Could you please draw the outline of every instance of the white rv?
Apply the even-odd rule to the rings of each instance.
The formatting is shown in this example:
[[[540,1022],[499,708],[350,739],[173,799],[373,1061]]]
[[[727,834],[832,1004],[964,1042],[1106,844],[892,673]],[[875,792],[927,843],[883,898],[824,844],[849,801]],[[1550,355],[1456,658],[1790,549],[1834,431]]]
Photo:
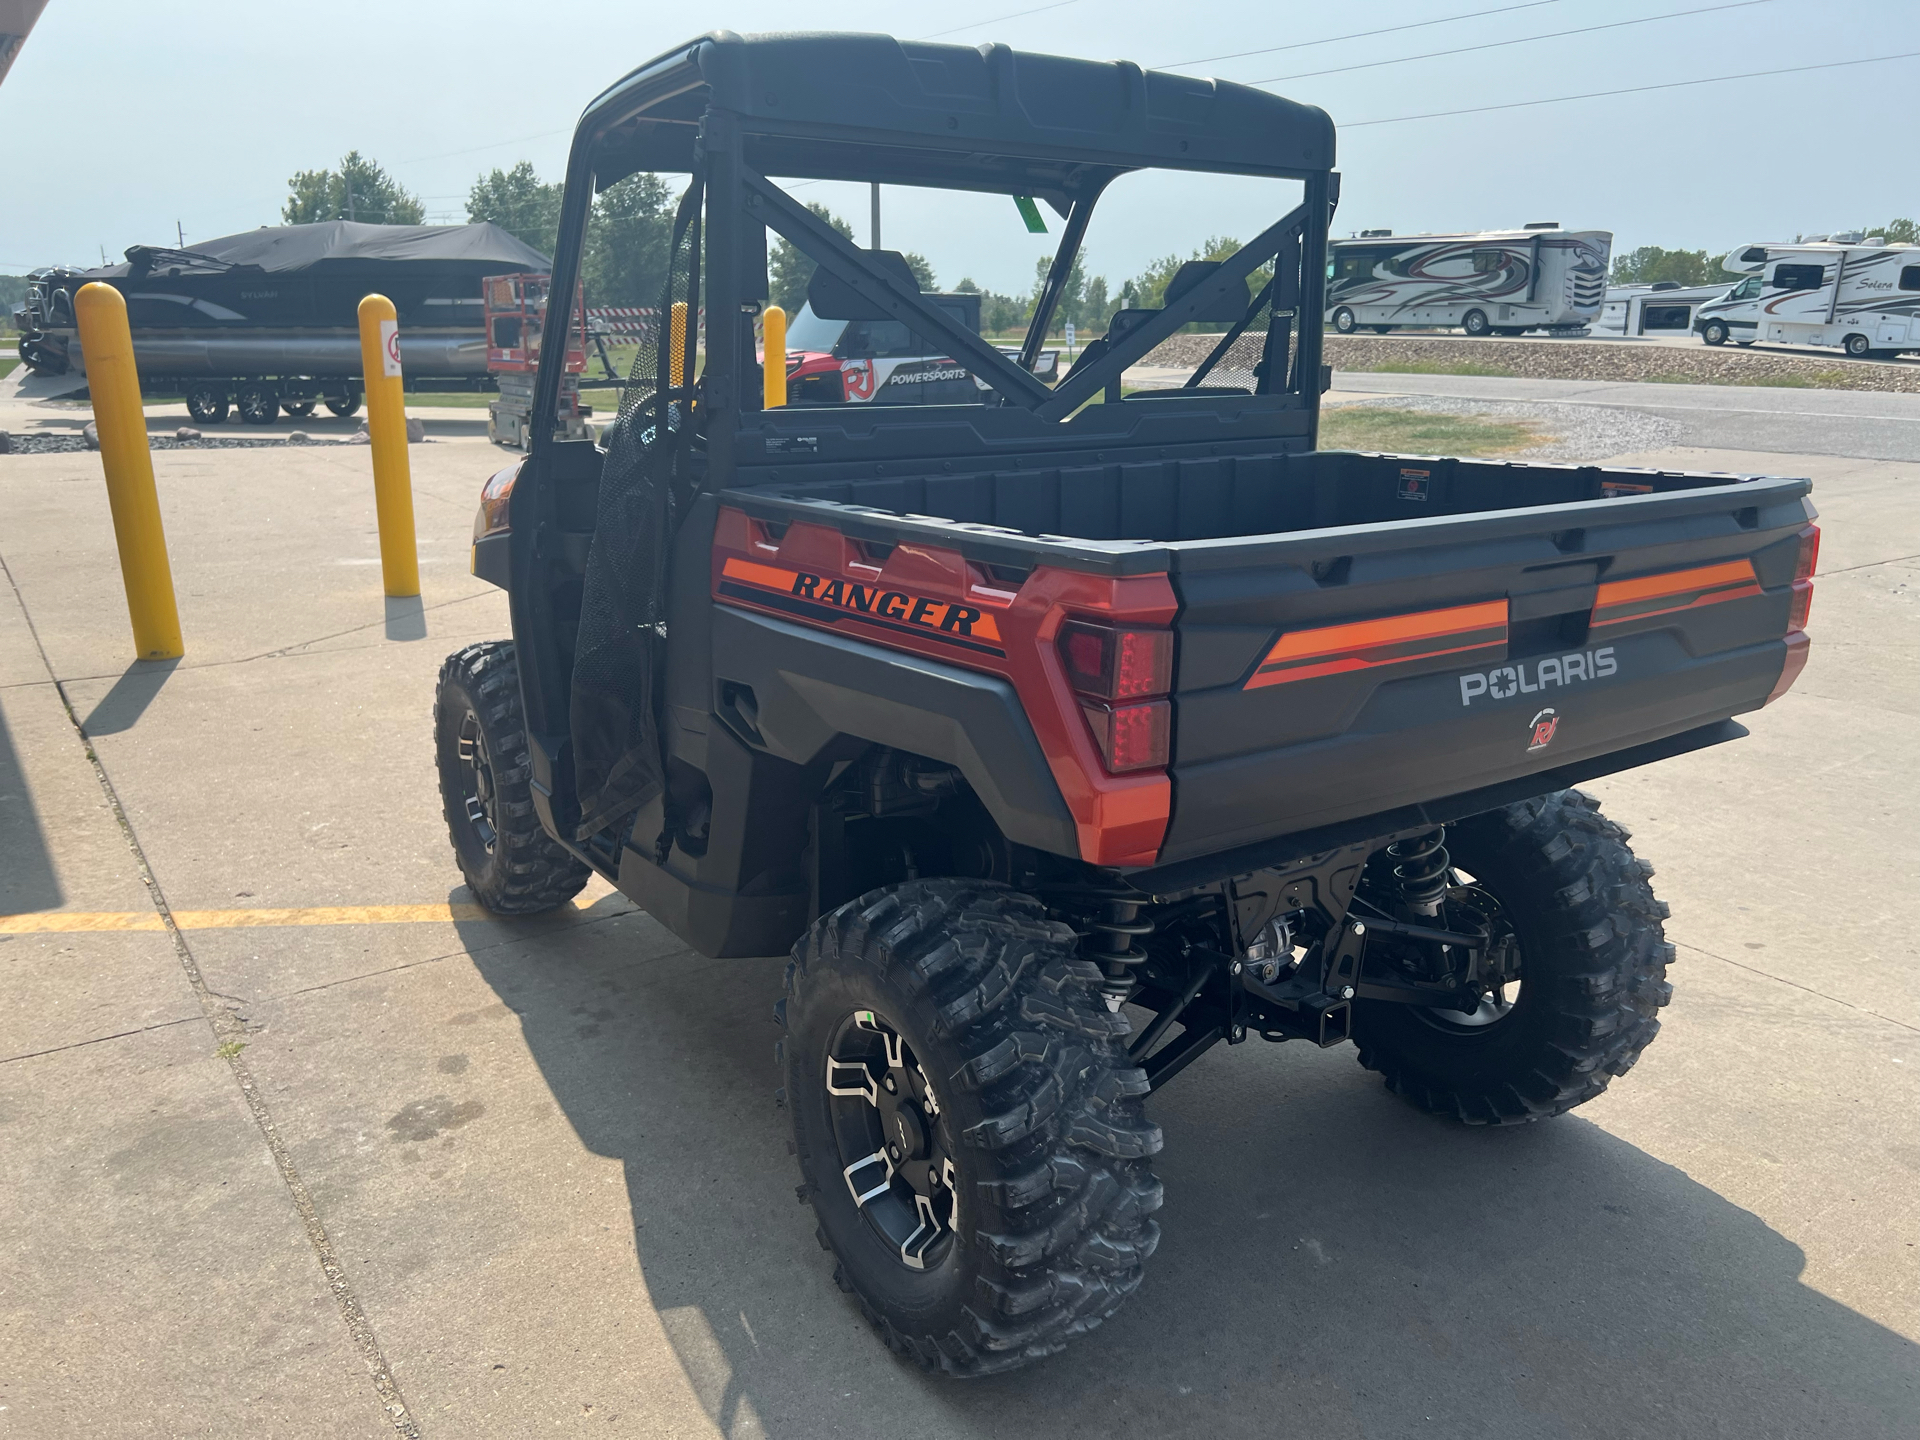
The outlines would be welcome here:
[[[1582,334],[1599,313],[1604,299],[1612,235],[1606,231],[1565,231],[1555,222],[1513,230],[1393,237],[1390,231],[1363,231],[1354,238],[1330,242],[1326,320],[1340,334],[1366,327],[1383,334],[1399,327],[1457,326],[1471,336],[1522,334],[1537,328],[1560,334]]]
[[[1708,286],[1683,286],[1673,281],[1608,287],[1603,308],[1592,328],[1599,334],[1628,337],[1651,336],[1685,336],[1693,331],[1695,311],[1700,305],[1723,299],[1729,291],[1724,283]]]
[[[1820,241],[1742,246],[1721,261],[1723,269],[1748,274],[1719,300],[1698,306],[1693,324],[1708,345],[1763,342],[1841,347],[1853,358],[1890,357],[1904,350],[1920,350],[1920,245],[1889,245],[1879,238],[1844,234]]]

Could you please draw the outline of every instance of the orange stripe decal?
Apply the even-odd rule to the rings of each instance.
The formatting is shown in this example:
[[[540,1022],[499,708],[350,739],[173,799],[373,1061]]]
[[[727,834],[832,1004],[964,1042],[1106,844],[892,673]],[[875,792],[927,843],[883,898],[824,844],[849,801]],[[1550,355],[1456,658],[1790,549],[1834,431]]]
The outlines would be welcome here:
[[[1507,641],[1507,601],[1498,600],[1284,633],[1276,641],[1244,688],[1256,688],[1356,670],[1394,665],[1470,651],[1503,647]]]
[[[1761,594],[1762,590],[1750,559],[1740,560],[1609,582],[1599,585],[1590,625],[1597,628]]]

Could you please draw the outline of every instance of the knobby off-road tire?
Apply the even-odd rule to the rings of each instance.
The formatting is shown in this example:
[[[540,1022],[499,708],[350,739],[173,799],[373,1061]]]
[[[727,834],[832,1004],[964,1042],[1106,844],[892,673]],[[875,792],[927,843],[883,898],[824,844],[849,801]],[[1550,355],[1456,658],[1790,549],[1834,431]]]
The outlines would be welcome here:
[[[1657,1011],[1672,999],[1665,974],[1674,954],[1660,923],[1670,913],[1648,885],[1654,868],[1629,850],[1627,829],[1601,816],[1596,799],[1573,790],[1528,800],[1448,827],[1446,842],[1454,864],[1495,897],[1514,928],[1521,956],[1519,993],[1508,1010],[1490,1023],[1465,1026],[1393,1001],[1359,1003],[1354,1025],[1361,1064],[1382,1074],[1389,1088],[1424,1109],[1472,1124],[1518,1124],[1561,1114],[1601,1094],[1614,1077],[1626,1074],[1659,1030]]]
[[[798,1193],[815,1206],[820,1242],[836,1256],[835,1282],[853,1294],[888,1346],[926,1369],[963,1377],[1004,1371],[1050,1354],[1111,1316],[1141,1282],[1144,1263],[1157,1245],[1161,1188],[1147,1160],[1161,1148],[1161,1132],[1142,1113],[1147,1078],[1125,1055],[1126,1019],[1105,1008],[1098,967],[1077,957],[1073,930],[1048,918],[1039,901],[990,882],[932,879],[876,890],[819,919],[793,952],[776,1018],[786,1030],[777,1048],[803,1182]],[[848,1082],[859,1078],[841,1061],[829,1094],[828,1058],[860,1032],[849,1026],[891,1031],[898,1039],[885,1041],[935,1093],[924,1143],[952,1166],[950,1229],[921,1250],[924,1268],[911,1268],[879,1223],[892,1194],[858,1203],[855,1190],[878,1181],[878,1166],[850,1167],[845,1138]]]
[[[487,909],[502,914],[533,914],[557,908],[581,891],[590,870],[545,833],[534,811],[530,788],[531,763],[526,741],[513,643],[499,640],[471,645],[447,658],[438,678],[434,711],[436,755],[444,811],[457,861],[470,889]]]

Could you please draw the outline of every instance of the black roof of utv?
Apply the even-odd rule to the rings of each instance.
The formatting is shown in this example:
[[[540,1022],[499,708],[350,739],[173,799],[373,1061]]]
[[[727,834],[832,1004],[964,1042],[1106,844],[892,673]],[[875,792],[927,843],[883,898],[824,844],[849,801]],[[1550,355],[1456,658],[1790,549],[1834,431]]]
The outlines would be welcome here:
[[[1126,61],[1100,62],[1030,53],[993,43],[975,48],[856,33],[789,33],[743,36],[720,30],[675,48],[629,74],[588,105],[578,138],[592,146],[598,188],[640,170],[689,170],[695,127],[709,105],[740,115],[747,163],[765,174],[870,180],[1043,196],[1064,211],[1066,201],[1096,191],[1121,171],[1148,166],[1287,177],[1331,170],[1335,129],[1325,112],[1246,85],[1151,70]]]

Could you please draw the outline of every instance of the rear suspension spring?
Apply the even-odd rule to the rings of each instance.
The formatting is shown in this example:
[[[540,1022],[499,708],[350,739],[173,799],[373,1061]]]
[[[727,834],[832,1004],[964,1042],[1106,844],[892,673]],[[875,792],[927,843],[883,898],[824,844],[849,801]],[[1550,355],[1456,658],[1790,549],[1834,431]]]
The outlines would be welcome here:
[[[1394,842],[1387,849],[1387,854],[1394,862],[1393,875],[1399,886],[1403,900],[1415,912],[1428,916],[1438,915],[1448,888],[1448,877],[1451,861],[1445,843],[1445,826],[1440,826],[1422,835]]]
[[[1155,931],[1155,922],[1139,917],[1144,901],[1123,890],[1096,892],[1088,897],[1095,911],[1085,922],[1088,932],[1083,943],[1084,956],[1102,966],[1104,977],[1101,989],[1109,1009],[1116,1012],[1134,991],[1133,969],[1148,960],[1147,953],[1135,941]]]

